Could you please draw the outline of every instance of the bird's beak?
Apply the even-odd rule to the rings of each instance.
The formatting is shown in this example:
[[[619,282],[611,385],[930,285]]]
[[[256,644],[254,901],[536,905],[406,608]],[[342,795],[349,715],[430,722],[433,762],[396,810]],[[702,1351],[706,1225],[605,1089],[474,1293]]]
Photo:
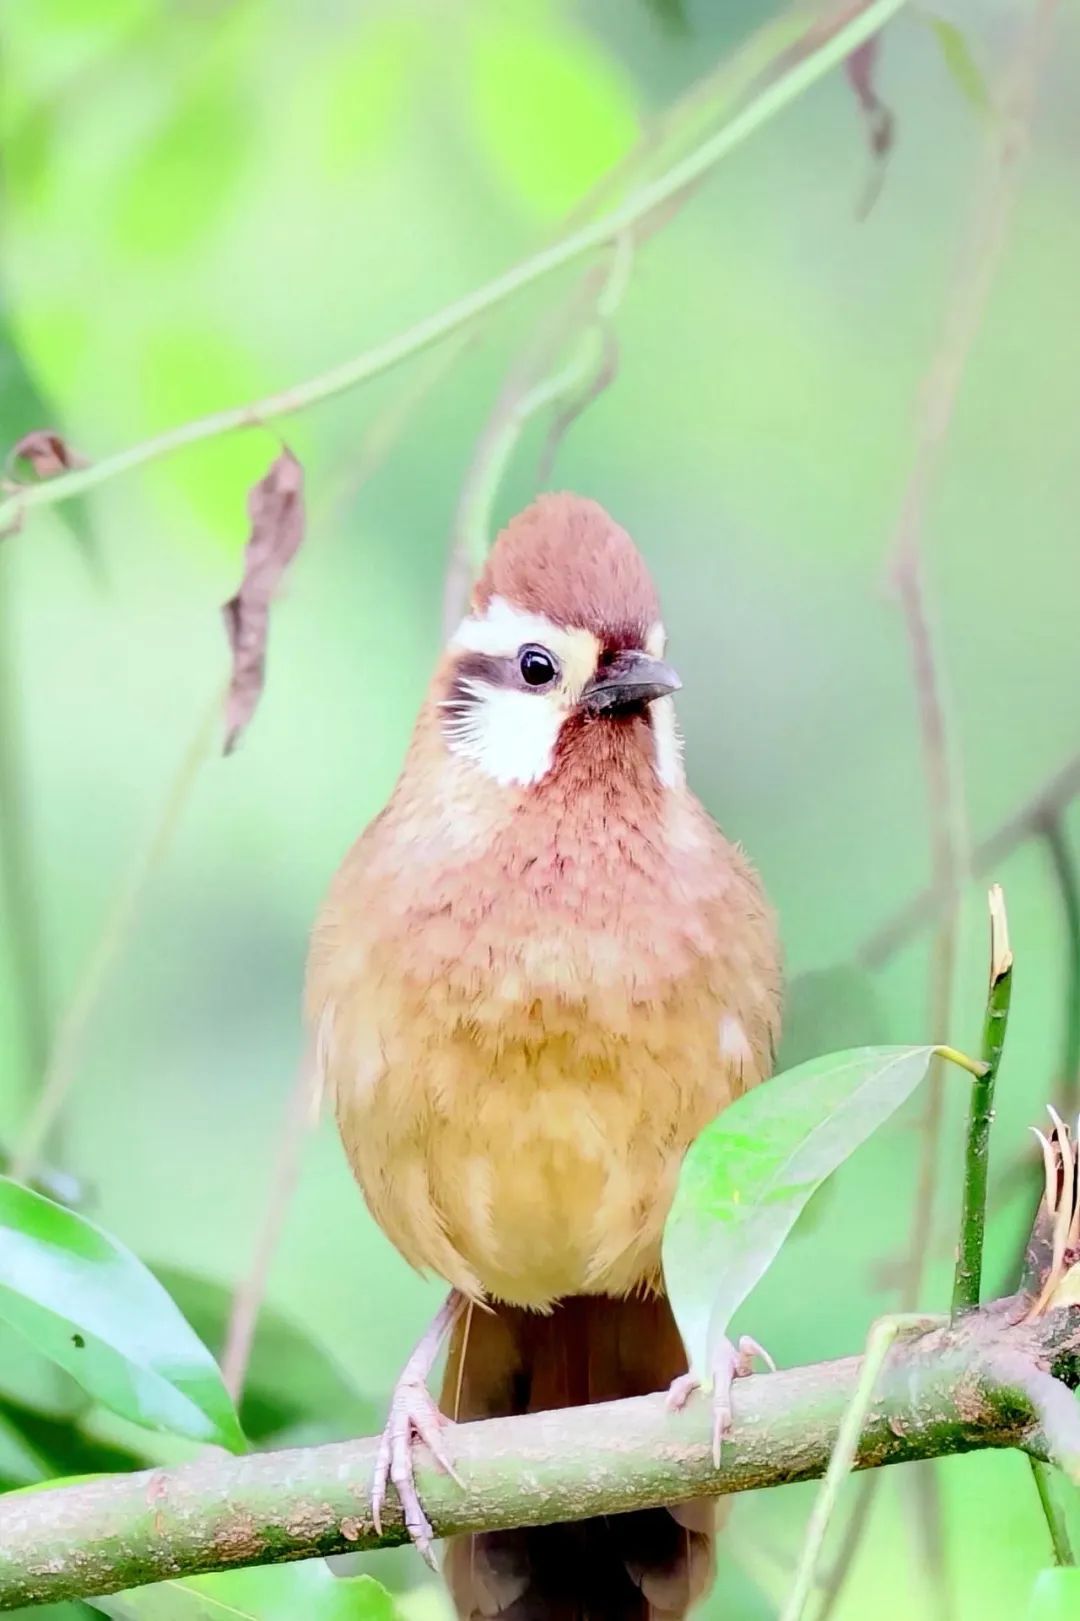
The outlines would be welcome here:
[[[593,712],[600,713],[643,704],[673,693],[681,688],[682,683],[676,671],[667,663],[636,650],[626,650],[620,652],[587,683],[582,693],[582,704]]]

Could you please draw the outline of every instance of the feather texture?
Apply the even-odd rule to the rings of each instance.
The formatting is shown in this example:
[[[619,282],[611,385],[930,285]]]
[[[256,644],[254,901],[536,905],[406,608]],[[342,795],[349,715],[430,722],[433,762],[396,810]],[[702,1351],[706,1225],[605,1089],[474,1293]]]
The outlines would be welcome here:
[[[595,504],[560,495],[539,501],[499,538],[465,624],[439,664],[391,802],[346,856],[314,929],[306,1001],[346,1152],[373,1215],[404,1256],[495,1311],[471,1311],[471,1339],[456,1341],[446,1387],[467,1416],[526,1411],[658,1390],[686,1368],[660,1276],[660,1238],[685,1149],[711,1117],[770,1071],[779,1015],[779,956],[774,925],[755,873],[686,787],[670,698],[595,711],[579,700],[585,683],[623,648],[659,657],[665,640],[652,581],[628,537]],[[452,1548],[447,1571],[461,1615],[515,1620],[680,1617],[710,1579],[712,1507],[691,1505],[584,1525],[473,1538]],[[525,691],[513,641],[546,636],[560,675],[543,694]],[[492,704],[517,704],[499,723]]]

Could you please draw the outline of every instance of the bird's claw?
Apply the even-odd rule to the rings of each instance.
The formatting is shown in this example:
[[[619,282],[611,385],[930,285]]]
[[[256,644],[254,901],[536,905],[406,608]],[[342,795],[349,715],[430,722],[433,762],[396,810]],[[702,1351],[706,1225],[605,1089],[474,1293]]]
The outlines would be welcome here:
[[[714,1465],[719,1469],[723,1439],[730,1433],[733,1421],[732,1404],[732,1387],[735,1379],[751,1374],[755,1358],[761,1359],[771,1371],[776,1372],[776,1365],[770,1354],[755,1340],[744,1334],[736,1346],[725,1336],[714,1350],[710,1371],[713,1415],[712,1448]],[[681,1410],[694,1392],[701,1388],[703,1378],[691,1372],[677,1377],[670,1386],[667,1395],[668,1410]]]
[[[433,1529],[420,1503],[415,1484],[413,1448],[417,1438],[427,1446],[437,1466],[459,1485],[463,1484],[446,1451],[442,1434],[448,1422],[424,1384],[413,1380],[401,1380],[395,1388],[386,1425],[381,1437],[376,1462],[371,1504],[376,1535],[382,1536],[382,1514],[388,1481],[392,1481],[397,1491],[407,1531],[416,1548],[431,1568],[437,1568],[433,1550]]]

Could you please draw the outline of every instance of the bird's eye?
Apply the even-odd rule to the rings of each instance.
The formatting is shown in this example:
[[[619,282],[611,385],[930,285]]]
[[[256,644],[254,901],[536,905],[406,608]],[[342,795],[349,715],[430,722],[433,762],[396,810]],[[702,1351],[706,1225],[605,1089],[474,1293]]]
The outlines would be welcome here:
[[[541,646],[528,644],[519,651],[518,662],[521,675],[527,685],[536,688],[548,685],[556,679],[558,672],[558,664],[553,655]]]

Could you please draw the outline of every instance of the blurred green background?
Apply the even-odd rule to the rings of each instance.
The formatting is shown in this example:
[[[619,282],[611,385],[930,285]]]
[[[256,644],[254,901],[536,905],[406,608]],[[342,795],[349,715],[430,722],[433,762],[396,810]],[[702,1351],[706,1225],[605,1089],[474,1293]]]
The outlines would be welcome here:
[[[110,914],[168,811],[174,820],[83,1026],[53,1160],[82,1184],[84,1208],[148,1259],[232,1286],[250,1265],[302,1041],[298,1009],[308,926],[339,856],[390,791],[437,651],[447,542],[463,474],[511,359],[559,290],[555,283],[504,310],[436,379],[429,357],[282,425],[209,444],[102,486],[76,515],[93,540],[73,536],[67,508],[38,513],[0,548],[5,807],[22,800],[50,1030],[84,989]],[[75,447],[98,457],[201,412],[240,402],[328,368],[484,281],[544,241],[641,128],[770,14],[758,3],[648,5],[642,0],[171,0],[7,0],[2,17],[4,437],[44,424],[19,418],[18,359]],[[886,577],[889,536],[913,451],[920,387],[936,345],[988,131],[920,15],[904,13],[886,33],[878,77],[898,134],[877,206],[857,219],[870,161],[851,89],[836,72],[736,152],[640,255],[618,317],[619,375],[562,444],[552,483],[597,497],[635,534],[658,578],[685,692],[681,705],[692,785],[757,861],[779,910],[791,976],[850,963],[866,935],[928,880],[930,837],[906,638]],[[970,829],[983,837],[1079,748],[1080,270],[1080,20],[1063,6],[1022,193],[929,508],[927,566]],[[311,1137],[270,1277],[269,1300],[337,1363],[373,1422],[440,1289],[414,1276],[373,1226],[327,1121]],[[908,1240],[919,1143],[909,1109],[836,1178],[745,1310],[744,1323],[785,1365],[856,1350],[872,1317],[896,1303],[886,1272]],[[266,697],[241,750],[174,789],[227,671],[219,606],[238,582],[248,488],[279,449],[278,428],[306,466],[310,534],[273,616]],[[994,1139],[997,1170],[1014,1158],[1058,1085],[1068,970],[1062,910],[1044,843],[1033,841],[1001,864],[1019,966]],[[1049,1545],[1023,1457],[1003,1453],[943,1463],[942,1538],[956,1620],[1020,1616]],[[925,936],[873,979],[803,982],[792,1042],[817,1049],[863,1039],[977,1041],[985,972],[983,885],[967,890],[955,1019],[949,1032],[928,1029]],[[776,1613],[813,1493],[790,1487],[736,1503],[709,1614],[755,1620]],[[934,1618],[948,1614],[917,1556],[909,1469],[889,1474],[836,1615]],[[10,904],[0,931],[0,1141],[16,1143],[41,1077]],[[967,1083],[950,1075],[934,1243],[921,1306],[947,1304]],[[1026,9],[997,0],[941,6],[992,81]],[[1010,1286],[1034,1186],[1013,1184],[991,1219],[988,1281]],[[417,1618],[446,1613],[418,1558],[404,1552],[366,1560]],[[534,494],[542,428],[528,434],[497,501],[500,521]],[[386,426],[426,378],[432,385],[394,435]],[[387,454],[362,477],[380,434]]]

